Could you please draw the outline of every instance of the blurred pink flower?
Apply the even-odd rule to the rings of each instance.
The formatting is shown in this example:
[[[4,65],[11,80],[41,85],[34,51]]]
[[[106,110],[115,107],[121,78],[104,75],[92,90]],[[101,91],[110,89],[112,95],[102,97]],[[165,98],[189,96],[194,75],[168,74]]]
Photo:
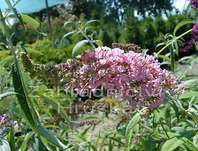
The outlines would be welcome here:
[[[0,128],[5,126],[6,124],[7,126],[8,120],[8,116],[5,114],[1,115],[0,116]]]
[[[192,38],[194,41],[198,41],[198,22],[196,24],[194,24],[193,28],[192,28]],[[198,3],[198,0],[197,0],[197,3]],[[198,5],[198,4],[197,5]]]
[[[192,6],[193,7],[197,9],[198,9],[198,0],[190,0],[190,3]]]
[[[101,89],[107,92],[106,96],[111,97],[118,97],[123,100],[129,100],[130,104],[135,106],[139,105],[154,108],[158,107],[164,100],[165,94],[167,93],[171,94],[174,89],[176,82],[175,77],[169,72],[160,68],[160,63],[152,56],[148,55],[144,55],[140,53],[136,53],[132,51],[126,53],[122,50],[118,48],[113,49],[106,47],[99,47],[93,52],[89,52],[77,58],[78,68],[75,72],[72,82],[70,83],[74,89],[78,89],[80,94],[88,90],[92,92],[97,89]],[[115,93],[112,91],[108,94],[108,90],[114,90]],[[67,89],[68,84],[65,88]]]

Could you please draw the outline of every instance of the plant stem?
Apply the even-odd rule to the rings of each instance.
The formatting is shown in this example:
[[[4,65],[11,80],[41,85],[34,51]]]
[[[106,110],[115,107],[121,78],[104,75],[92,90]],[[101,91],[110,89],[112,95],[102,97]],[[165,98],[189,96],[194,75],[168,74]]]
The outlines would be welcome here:
[[[50,16],[49,9],[48,0],[45,0],[46,9],[46,13],[47,17],[48,25],[50,36],[52,35],[52,29]]]
[[[189,30],[179,36],[175,38],[173,38],[175,39],[170,42],[160,50],[159,51],[157,54],[158,55],[163,51],[177,40],[186,35],[192,31],[192,29]]]
[[[161,121],[160,120],[160,124],[168,139],[169,138],[170,138],[168,134]]]

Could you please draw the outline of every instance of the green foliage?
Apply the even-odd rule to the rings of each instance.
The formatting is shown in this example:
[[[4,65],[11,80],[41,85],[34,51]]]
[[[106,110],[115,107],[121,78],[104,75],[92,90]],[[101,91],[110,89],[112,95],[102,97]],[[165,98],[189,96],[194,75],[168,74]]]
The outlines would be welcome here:
[[[0,141],[0,150],[33,150],[40,151],[76,150],[85,150],[90,151],[105,150],[112,151],[116,150],[127,151],[172,151],[176,150],[180,151],[196,151],[198,147],[198,80],[196,76],[189,75],[179,69],[179,62],[188,67],[190,71],[194,70],[193,65],[196,61],[197,57],[190,56],[177,61],[173,56],[179,54],[179,47],[183,45],[184,39],[188,38],[191,26],[189,20],[179,23],[179,22],[189,17],[181,15],[172,15],[165,19],[161,17],[153,18],[149,17],[145,17],[141,19],[133,15],[135,9],[144,16],[145,10],[138,4],[134,1],[130,1],[134,9],[130,10],[129,5],[123,6],[125,13],[121,15],[122,22],[114,16],[118,15],[117,4],[114,9],[109,6],[102,6],[113,1],[92,1],[85,8],[92,6],[95,11],[88,9],[85,13],[89,12],[88,18],[93,15],[97,20],[93,20],[86,22],[85,18],[81,16],[80,21],[66,22],[62,28],[63,23],[52,26],[52,34],[48,38],[46,23],[41,23],[41,28],[39,28],[39,23],[28,16],[21,16],[24,23],[31,25],[32,29],[29,37],[24,27],[20,30],[14,30],[10,28],[4,28],[4,35],[0,36],[1,47],[0,56],[0,114],[8,113],[12,120],[17,120],[17,128],[14,126],[9,129],[9,133]],[[142,109],[137,108],[131,111],[128,110],[128,105],[123,102],[113,106],[112,112],[104,113],[103,110],[108,110],[106,106],[92,112],[84,112],[82,104],[93,102],[99,103],[99,107],[103,100],[90,100],[80,103],[81,97],[72,96],[71,93],[65,94],[62,87],[47,86],[46,82],[31,78],[28,73],[24,72],[19,58],[21,51],[21,42],[34,62],[43,64],[52,63],[60,63],[64,62],[68,59],[84,52],[88,49],[92,49],[98,45],[110,45],[114,42],[130,43],[131,42],[136,43],[145,48],[149,48],[151,52],[159,50],[154,48],[160,41],[161,43],[157,46],[161,50],[155,54],[162,59],[162,64],[167,64],[171,65],[180,81],[178,84],[179,93],[184,85],[186,89],[180,96],[176,94],[169,97],[165,96],[167,101],[157,109],[151,110],[146,108]],[[166,5],[167,9],[170,8],[170,1],[150,1],[145,3],[145,8],[152,14],[161,14],[161,4]],[[79,107],[83,113],[75,113],[73,107]],[[109,8],[110,14],[104,17],[106,7]],[[50,76],[43,74],[43,78],[47,81]],[[77,1],[81,4],[84,4],[86,1]],[[129,1],[120,1],[122,5]],[[1,18],[1,22],[4,23],[4,18]],[[12,11],[16,13],[14,9],[10,6]],[[93,3],[99,3],[95,7]],[[81,11],[76,9],[77,13]],[[98,13],[99,10],[104,13]]]
[[[167,12],[173,10],[172,3],[174,3],[170,0],[152,0],[148,1],[142,0],[132,0],[134,1],[128,0],[118,0],[114,1],[110,0],[96,0],[98,1],[92,0],[84,0],[80,1],[76,0],[70,0],[72,3],[73,8],[72,11],[75,15],[80,16],[81,14],[85,14],[85,16],[89,19],[93,18],[98,19],[104,16],[105,16],[106,20],[110,20],[115,23],[119,23],[123,21],[124,16],[128,13],[127,11],[132,8],[134,10],[130,13],[134,13],[135,10],[139,15],[140,15],[144,17],[148,15],[153,16],[157,16],[163,14],[161,13],[167,14]],[[101,13],[96,12],[98,11],[99,9]]]
[[[27,46],[28,53],[29,53],[31,58],[37,63],[58,63],[63,62],[67,59],[66,50],[67,49],[61,48],[55,48],[53,41],[52,41],[47,38],[40,40],[38,40],[34,43]]]
[[[23,23],[29,26],[33,29],[36,30],[40,27],[40,23],[38,21],[27,15],[21,15],[21,16]]]
[[[41,125],[38,116],[31,103],[31,101],[27,93],[27,92],[19,64],[18,60],[16,56],[16,48],[14,47],[12,42],[10,38],[11,36],[10,30],[7,27],[4,19],[2,19],[3,16],[1,10],[0,12],[1,22],[6,30],[5,31],[6,38],[8,39],[8,49],[9,47],[11,51],[13,56],[14,62],[11,69],[12,75],[13,85],[16,96],[21,109],[25,118],[29,125],[33,130],[36,133],[52,144],[63,149],[67,148],[66,147],[66,146],[59,141],[54,135]],[[10,1],[8,0],[6,2],[15,15],[18,17],[16,12],[14,8],[11,5]],[[13,145],[13,140],[12,142],[10,138],[10,145],[12,149],[14,148]],[[11,130],[10,133],[12,139],[13,137],[12,132]]]
[[[171,139],[166,141],[163,145],[161,151],[173,151],[179,147],[183,144],[183,141],[179,139],[175,138],[171,138]]]
[[[147,48],[151,51],[149,52],[154,52],[155,50],[155,46],[159,43],[163,41],[163,36],[167,33],[172,33],[172,32],[177,24],[183,20],[188,19],[188,18],[182,15],[170,15],[167,20],[166,20],[159,16],[158,17],[154,19],[149,17],[140,20],[132,15],[126,15],[124,23],[121,25],[116,25],[109,21],[107,21],[103,19],[100,20],[100,24],[95,28],[99,31],[96,37],[96,39],[103,41],[104,45],[110,46],[113,42],[130,43],[135,43],[142,47],[143,48]],[[189,26],[185,26],[180,30],[178,31],[178,35],[182,33],[182,31],[186,31],[191,28],[191,25],[187,25]]]
[[[4,50],[0,51],[0,64],[5,67],[9,67],[13,60],[13,58],[8,50]]]
[[[181,22],[174,28],[173,35],[169,34],[166,34],[164,37],[164,42],[160,43],[156,46],[156,48],[160,47],[161,48],[155,55],[156,57],[164,59],[165,62],[165,59],[168,64],[169,64],[172,71],[175,72],[176,66],[176,58],[178,58],[180,53],[180,49],[179,49],[183,42],[183,37],[190,33],[191,33],[192,29],[188,30],[181,34],[182,35],[177,36],[177,32],[182,29],[183,26],[190,24],[194,23],[193,22],[192,20],[185,20]],[[163,54],[165,50],[169,50],[169,51],[166,55],[166,57],[163,57],[165,56],[160,54]]]

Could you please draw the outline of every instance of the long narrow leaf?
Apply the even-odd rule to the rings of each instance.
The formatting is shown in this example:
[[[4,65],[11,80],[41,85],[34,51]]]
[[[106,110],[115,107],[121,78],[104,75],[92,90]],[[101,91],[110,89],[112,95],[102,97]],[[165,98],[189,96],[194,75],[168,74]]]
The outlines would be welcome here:
[[[184,25],[191,24],[194,22],[192,20],[185,20],[187,21],[183,21],[178,24],[177,25],[174,30],[173,34],[174,34],[175,37],[177,32],[181,27],[183,27]]]
[[[31,132],[32,133],[28,133],[25,137],[23,142],[21,146],[21,151],[26,151],[28,147],[28,143],[33,136],[35,134]]]
[[[13,84],[15,91],[18,94],[16,94],[18,101],[26,119],[27,119],[29,123],[32,128],[36,128],[36,123],[32,115],[31,110],[28,104],[28,98],[25,91],[23,82],[22,81],[20,74],[20,72],[16,64],[15,63],[12,67]]]
[[[8,136],[8,140],[11,150],[12,151],[16,151],[15,143],[14,132],[13,126],[10,131]]]
[[[37,115],[36,117],[35,112],[32,106],[30,109],[28,102],[29,101],[30,101],[27,94],[26,93],[25,87],[23,82],[21,74],[18,65],[17,67],[17,63],[16,63],[12,66],[13,82],[14,87],[15,89],[16,94],[17,92],[18,103],[19,103],[24,114],[24,115],[29,123],[32,129],[41,136],[47,140],[51,143],[57,146],[62,148],[66,148],[57,138],[41,125],[39,121]],[[30,112],[33,111],[34,113]]]
[[[140,120],[141,118],[140,113],[136,113],[132,119],[130,120],[128,125],[126,129],[125,136],[128,136],[131,131],[136,125]]]
[[[178,98],[182,99],[185,99],[193,97],[198,97],[198,91],[188,91],[184,93]]]
[[[75,57],[78,53],[80,49],[81,48],[86,45],[89,44],[89,40],[81,40],[83,41],[79,41],[74,47],[72,51],[72,56]]]
[[[130,150],[132,144],[131,143],[132,137],[132,133],[135,127],[141,119],[140,113],[136,113],[133,117],[129,122],[129,123],[126,128],[125,136],[127,140],[127,151],[131,151]]]
[[[0,94],[0,101],[4,99],[3,98],[13,95],[17,94],[14,92],[5,92],[7,93]]]

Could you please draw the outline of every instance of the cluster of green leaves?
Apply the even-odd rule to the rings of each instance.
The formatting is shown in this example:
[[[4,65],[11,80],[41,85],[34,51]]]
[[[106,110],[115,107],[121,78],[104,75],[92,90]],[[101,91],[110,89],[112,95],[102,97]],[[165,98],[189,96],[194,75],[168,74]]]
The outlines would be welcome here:
[[[172,33],[172,32],[177,24],[183,20],[189,20],[189,17],[186,16],[181,14],[175,15],[169,15],[167,19],[165,19],[161,16],[155,17],[157,18],[148,17],[141,19],[137,17],[130,13],[128,13],[125,17],[124,22],[120,25],[115,24],[115,23],[110,20],[103,18],[98,19],[94,24],[92,24],[91,30],[96,32],[94,35],[94,39],[100,40],[102,41],[104,45],[109,46],[114,42],[129,43],[135,43],[144,48],[148,49],[152,52],[156,51],[155,50],[155,46],[159,43],[164,41],[164,36],[168,33]],[[70,24],[64,28],[64,32],[62,28],[62,23],[59,27],[58,24],[53,30],[55,38],[56,43],[60,48],[60,40],[63,35],[60,34],[60,30],[62,33],[66,33],[67,39],[63,41],[65,45],[69,45],[72,46],[67,48],[71,50],[77,42],[82,40],[83,36],[79,34],[72,34],[70,33],[77,29],[72,25]],[[177,34],[182,34],[182,31],[186,31],[189,29],[191,29],[192,25],[187,25],[182,28]],[[86,24],[86,19],[82,16],[80,19],[81,24]],[[188,40],[188,36],[184,38]],[[77,23],[72,23],[74,24],[78,24],[78,20]],[[78,27],[80,26],[79,24]]]
[[[26,46],[29,54],[31,58],[34,58],[34,61],[37,63],[45,64],[46,63],[58,63],[63,62],[68,58],[66,50],[66,48],[57,48],[55,47],[53,42],[49,39],[47,38],[45,38],[41,40],[38,40],[34,43],[33,44],[29,44]]]
[[[30,56],[31,56],[41,63],[54,62],[58,63],[65,60],[66,58],[70,58],[75,55],[75,52],[78,51],[78,54],[83,52],[88,49],[92,49],[93,47],[89,41],[95,42],[99,45],[111,46],[112,42],[131,43],[135,43],[139,45],[143,48],[148,48],[152,52],[156,51],[155,46],[161,42],[164,42],[164,38],[167,33],[172,33],[176,25],[181,21],[187,19],[187,17],[180,15],[169,16],[168,21],[160,17],[155,18],[157,19],[147,18],[140,20],[132,16],[128,16],[124,24],[120,26],[114,24],[108,21],[102,19],[100,20],[88,22],[82,17],[79,21],[69,22],[65,22],[64,26],[61,25],[53,26],[52,33],[52,38],[46,38],[42,40],[38,40],[34,43],[29,46]],[[191,28],[192,25],[182,26],[182,29],[176,34],[182,34],[182,31],[186,31]],[[163,51],[163,55],[170,51],[166,49]],[[181,43],[180,48],[185,44]],[[88,37],[83,36],[88,34]],[[188,39],[188,36],[184,37]],[[44,31],[46,29],[41,29]],[[101,40],[103,43],[102,45]],[[93,40],[96,39],[96,41]]]
[[[176,25],[183,20],[187,20],[190,18],[182,14],[174,15],[169,15],[167,19],[165,19],[161,16],[155,18],[147,17],[143,19],[136,18],[128,9],[128,12],[125,16],[122,24],[118,25],[113,22],[104,18],[102,18],[89,24],[84,17],[80,17],[80,21],[66,22],[63,26],[63,23],[57,24],[57,19],[55,19],[56,23],[52,22],[53,26],[52,27],[51,35],[48,39],[47,35],[48,27],[45,23],[41,23],[41,28],[37,29],[39,24],[36,20],[33,21],[28,17],[24,15],[23,18],[26,22],[25,26],[33,27],[27,30],[19,29],[17,28],[16,32],[13,38],[15,43],[21,44],[22,43],[33,43],[28,46],[30,49],[30,54],[37,62],[41,63],[54,62],[58,63],[63,61],[67,58],[73,57],[72,56],[73,49],[80,48],[77,46],[81,45],[81,49],[77,51],[80,53],[87,49],[93,48],[93,46],[90,46],[88,38],[95,40],[99,40],[96,44],[101,45],[103,41],[103,45],[110,46],[113,42],[130,43],[135,43],[144,48],[149,49],[151,53],[155,51],[155,46],[160,43],[164,42],[164,38],[167,33],[172,33]],[[176,33],[178,34],[182,34],[182,31],[186,31],[192,27],[190,24],[181,28],[183,29]],[[0,58],[7,57],[10,52],[2,51],[0,53]],[[5,42],[5,37],[2,36],[1,42]],[[189,35],[183,38],[188,39]],[[168,52],[166,48],[164,54]],[[7,60],[9,63],[10,58],[8,57]],[[182,42],[181,47],[185,44]],[[87,39],[84,35],[88,35]],[[5,60],[4,64],[8,64]],[[79,41],[79,45],[76,45]],[[35,42],[36,38],[38,40]]]

